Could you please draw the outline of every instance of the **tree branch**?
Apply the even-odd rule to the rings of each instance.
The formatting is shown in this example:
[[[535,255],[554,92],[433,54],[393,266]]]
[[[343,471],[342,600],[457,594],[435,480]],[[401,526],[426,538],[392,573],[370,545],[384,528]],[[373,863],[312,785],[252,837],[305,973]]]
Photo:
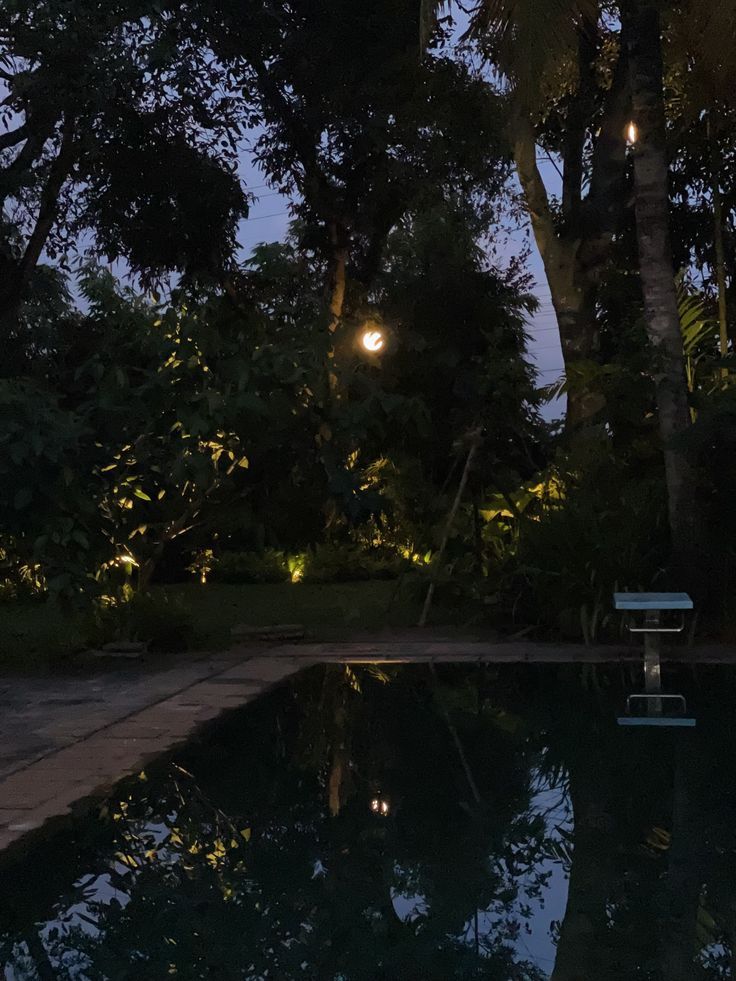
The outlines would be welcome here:
[[[17,295],[21,294],[31,275],[41,255],[56,216],[59,194],[72,166],[75,150],[73,124],[66,120],[63,125],[60,149],[50,168],[48,179],[41,195],[40,205],[36,223],[18,267]]]
[[[334,201],[334,194],[320,166],[310,133],[303,124],[263,62],[254,60],[251,66],[255,72],[261,89],[278,113],[281,120],[288,132],[304,172],[304,178],[296,182],[302,185],[300,189],[305,199],[325,218]]]
[[[0,169],[0,199],[11,194],[16,190],[15,181],[17,175],[29,170],[32,164],[42,153],[47,140],[53,133],[52,127],[48,126],[29,133],[23,146],[12,162],[5,167]]]

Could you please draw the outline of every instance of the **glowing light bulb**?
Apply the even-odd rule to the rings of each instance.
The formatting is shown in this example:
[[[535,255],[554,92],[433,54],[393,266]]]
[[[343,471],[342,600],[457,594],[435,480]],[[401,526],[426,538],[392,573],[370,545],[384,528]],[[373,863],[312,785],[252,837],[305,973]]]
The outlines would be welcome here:
[[[382,350],[385,345],[385,340],[384,336],[380,330],[371,329],[364,332],[361,337],[361,342],[366,351],[370,353],[376,353]]]
[[[627,132],[627,142],[632,145],[636,143],[638,138],[638,129],[635,123],[632,121],[628,123]]]

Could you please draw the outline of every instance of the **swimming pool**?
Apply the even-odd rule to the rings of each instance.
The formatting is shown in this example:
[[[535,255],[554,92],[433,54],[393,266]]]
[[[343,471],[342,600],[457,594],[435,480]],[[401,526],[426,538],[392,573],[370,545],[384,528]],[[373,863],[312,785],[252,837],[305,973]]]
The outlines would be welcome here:
[[[681,669],[668,679],[685,691],[699,724],[692,730],[622,729],[615,724],[627,691],[639,683],[616,668],[504,665],[365,667],[316,666],[210,729],[204,737],[121,785],[95,813],[35,842],[30,858],[0,869],[0,960],[7,981],[34,979],[316,979],[320,981],[416,981],[487,978],[503,981],[603,981],[632,978],[665,981],[735,977],[736,951],[736,727],[734,723],[736,676],[727,668]]]

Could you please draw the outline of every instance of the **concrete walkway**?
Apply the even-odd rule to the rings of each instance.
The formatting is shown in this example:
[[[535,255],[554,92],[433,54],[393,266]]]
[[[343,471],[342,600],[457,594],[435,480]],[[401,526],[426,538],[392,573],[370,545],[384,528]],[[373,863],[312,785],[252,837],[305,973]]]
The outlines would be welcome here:
[[[133,663],[89,677],[0,678],[0,852],[19,843],[25,835],[41,827],[49,819],[85,809],[90,799],[103,796],[118,780],[141,769],[147,762],[189,738],[198,727],[224,712],[252,701],[267,689],[305,667],[318,663],[579,663],[602,664],[640,661],[641,653],[637,647],[558,645],[523,642],[510,643],[464,642],[432,636],[420,641],[393,637],[380,642],[283,645],[278,647],[244,646],[221,653],[157,658],[146,664]],[[703,663],[736,663],[736,649],[723,647],[690,649],[679,647],[670,653],[673,660]]]
[[[67,814],[75,803],[104,795],[118,780],[141,769],[147,762],[190,737],[198,727],[227,710],[245,704],[308,663],[307,659],[265,654],[251,647],[216,655],[204,655],[154,670],[138,664],[86,678],[70,677],[0,679],[0,853],[49,820]]]

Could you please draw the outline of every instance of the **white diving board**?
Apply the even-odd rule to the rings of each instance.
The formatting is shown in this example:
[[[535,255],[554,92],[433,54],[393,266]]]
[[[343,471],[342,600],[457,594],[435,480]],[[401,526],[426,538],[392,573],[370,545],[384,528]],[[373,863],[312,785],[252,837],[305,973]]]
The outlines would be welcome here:
[[[693,610],[693,602],[689,595],[683,592],[615,592],[614,597],[614,605],[617,610],[645,611],[652,610]]]
[[[617,719],[618,725],[629,727],[696,727],[696,719],[687,717],[678,716],[674,717],[656,716],[649,717],[641,716],[622,716]]]

